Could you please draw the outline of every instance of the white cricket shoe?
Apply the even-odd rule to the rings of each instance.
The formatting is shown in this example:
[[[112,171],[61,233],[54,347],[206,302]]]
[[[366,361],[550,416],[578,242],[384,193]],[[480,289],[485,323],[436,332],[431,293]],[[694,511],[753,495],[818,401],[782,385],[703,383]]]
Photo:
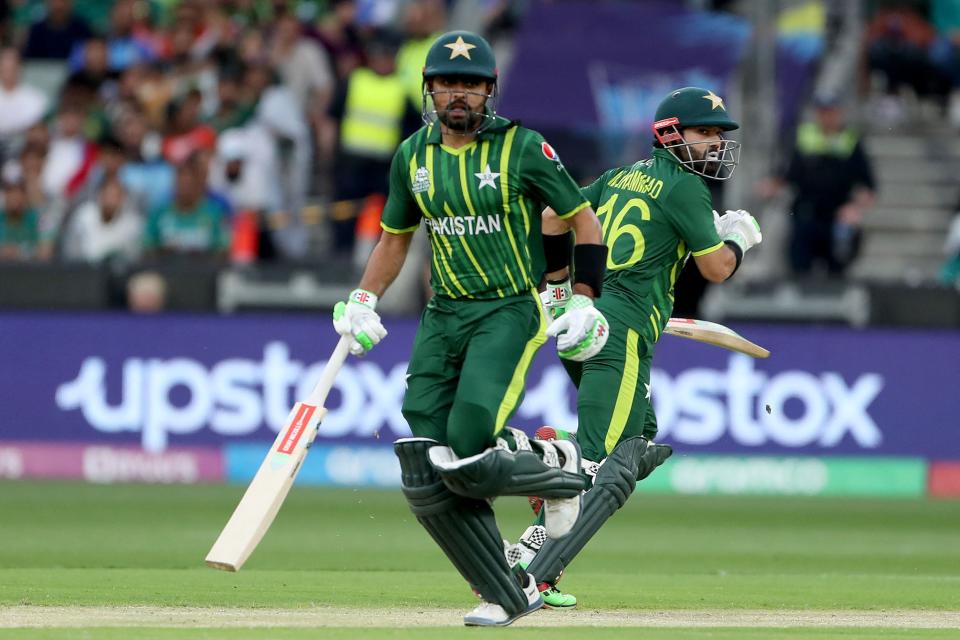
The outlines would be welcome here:
[[[579,517],[582,504],[582,492],[571,498],[544,498],[543,504],[544,514],[544,526],[548,537],[555,539],[559,539],[571,532]],[[581,473],[581,456],[579,447],[574,440],[555,440],[541,444],[546,445],[553,445],[563,456],[563,462],[560,468],[564,471],[571,473]]]
[[[484,601],[464,617],[464,625],[469,626],[505,626],[509,625],[519,618],[529,614],[543,607],[544,603],[539,591],[536,581],[532,575],[527,573],[527,585],[522,589],[528,600],[528,605],[526,609],[512,616],[506,612],[502,606]]]

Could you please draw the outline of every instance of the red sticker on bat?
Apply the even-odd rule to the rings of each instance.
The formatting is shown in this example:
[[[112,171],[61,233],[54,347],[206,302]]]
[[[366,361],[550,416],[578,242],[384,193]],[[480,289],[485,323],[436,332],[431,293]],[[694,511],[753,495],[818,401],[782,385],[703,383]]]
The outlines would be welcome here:
[[[302,404],[290,424],[277,450],[279,453],[290,454],[294,451],[316,409],[316,406]]]

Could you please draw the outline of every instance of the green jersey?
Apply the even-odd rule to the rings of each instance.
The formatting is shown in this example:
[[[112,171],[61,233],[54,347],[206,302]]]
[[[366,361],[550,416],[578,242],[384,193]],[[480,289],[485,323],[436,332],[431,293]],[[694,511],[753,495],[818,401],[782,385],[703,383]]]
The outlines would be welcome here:
[[[710,193],[703,179],[685,170],[669,151],[657,148],[650,159],[608,171],[582,191],[593,206],[602,225],[604,242],[609,248],[607,269],[601,301],[604,314],[611,314],[657,340],[673,309],[673,288],[680,271],[689,255],[699,256],[720,249],[723,245],[714,226]]]
[[[230,242],[230,233],[225,221],[222,209],[210,197],[204,197],[193,209],[184,211],[179,209],[171,202],[154,210],[147,219],[144,241],[145,248],[187,253],[194,252],[216,252],[226,250]]]
[[[545,206],[550,206],[562,217],[570,217],[589,205],[553,150],[540,134],[498,116],[495,123],[466,145],[456,150],[443,144],[438,125],[425,126],[402,143],[392,159],[389,196],[382,217],[382,229],[394,234],[413,233],[424,219],[432,250],[431,286],[437,295],[453,299],[487,299],[524,294],[539,284],[544,270],[540,215]]]

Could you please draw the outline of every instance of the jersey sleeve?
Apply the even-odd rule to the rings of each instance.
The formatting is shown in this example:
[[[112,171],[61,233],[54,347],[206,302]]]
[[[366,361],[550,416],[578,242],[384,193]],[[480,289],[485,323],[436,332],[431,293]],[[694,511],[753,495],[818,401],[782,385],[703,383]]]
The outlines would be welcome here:
[[[527,136],[520,158],[521,188],[527,194],[552,208],[560,218],[570,217],[590,205],[561,162],[556,152],[539,133],[531,131],[532,135]]]
[[[600,205],[600,199],[602,194],[603,188],[618,169],[612,169],[604,173],[592,183],[582,188],[581,193],[588,202],[592,208],[596,210]]]
[[[422,213],[411,191],[411,180],[410,173],[402,146],[395,154],[391,163],[389,183],[389,194],[381,217],[381,226],[385,231],[396,234],[410,233],[416,230],[419,226]]]
[[[716,230],[714,223],[711,197],[708,189],[701,179],[690,174],[682,176],[680,181],[670,192],[666,209],[669,213],[671,221],[678,233],[694,256],[710,253],[724,246]]]

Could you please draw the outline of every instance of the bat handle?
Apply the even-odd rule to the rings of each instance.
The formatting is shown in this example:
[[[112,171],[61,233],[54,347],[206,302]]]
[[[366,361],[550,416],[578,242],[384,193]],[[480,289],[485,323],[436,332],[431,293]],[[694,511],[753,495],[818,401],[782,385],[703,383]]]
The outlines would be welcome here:
[[[349,349],[352,338],[349,336],[342,336],[336,346],[326,364],[319,380],[305,401],[307,403],[316,406],[323,406],[332,387],[337,374],[344,363],[349,353]]]

